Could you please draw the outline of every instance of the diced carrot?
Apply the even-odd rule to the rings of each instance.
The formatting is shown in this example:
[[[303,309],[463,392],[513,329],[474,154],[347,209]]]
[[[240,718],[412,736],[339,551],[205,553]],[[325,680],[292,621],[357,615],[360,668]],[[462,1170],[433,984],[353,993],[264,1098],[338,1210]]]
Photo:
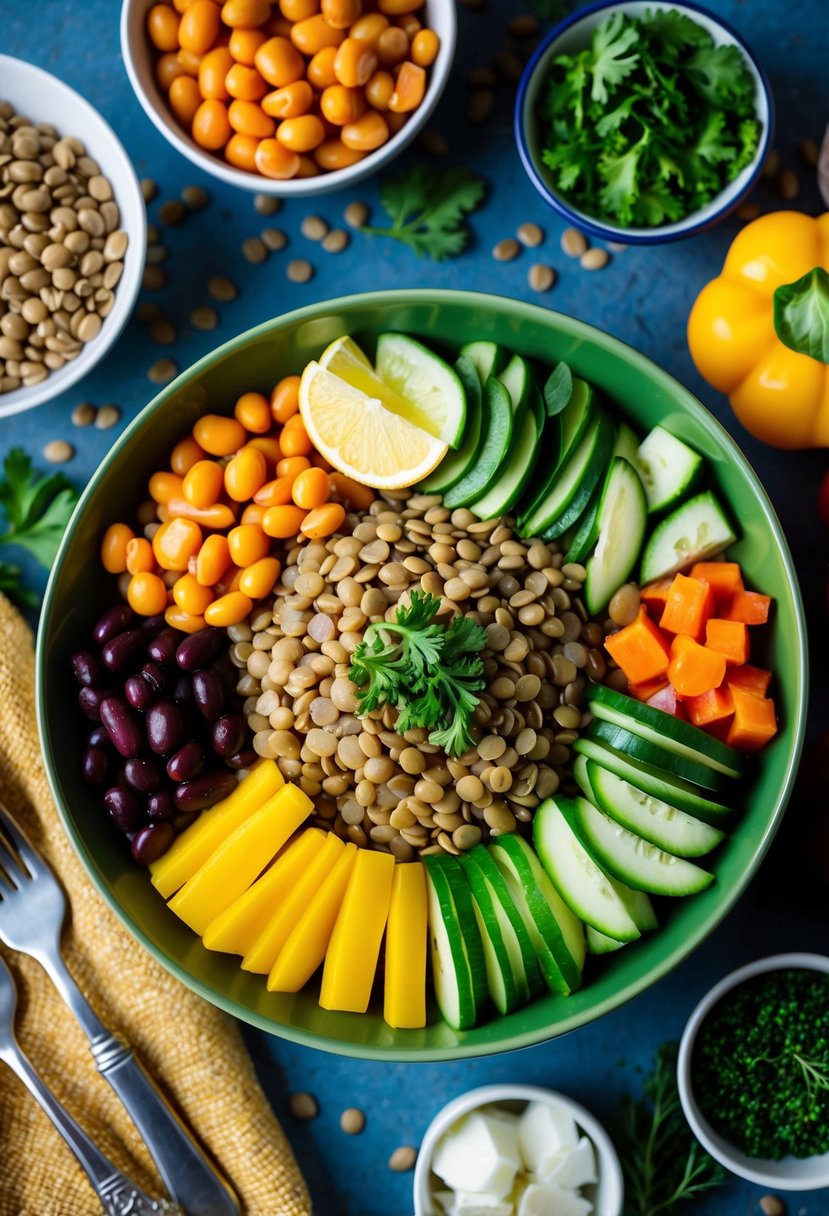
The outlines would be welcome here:
[[[740,566],[737,562],[717,561],[695,563],[690,570],[690,577],[707,581],[712,588],[718,613],[729,604],[735,594],[744,589],[744,585]]]
[[[666,684],[663,688],[647,699],[647,704],[682,720],[688,720],[688,715],[683,702],[678,699],[676,691],[671,684]]]
[[[723,739],[729,728],[735,711],[731,689],[725,684],[720,687],[712,689],[698,696],[689,698],[684,702],[690,720],[693,724]]]
[[[680,697],[698,696],[721,684],[726,670],[725,656],[698,643],[693,639],[684,635],[677,635],[671,643],[671,655],[668,671],[669,680]]]
[[[704,637],[706,621],[714,614],[714,598],[712,590],[707,582],[678,573],[673,580],[664,610],[659,622],[661,628],[677,635],[685,635],[699,641]]]
[[[658,621],[664,610],[673,580],[672,578],[664,578],[651,583],[640,589],[640,602],[645,605],[653,619]]]
[[[636,683],[652,679],[667,671],[670,655],[668,644],[657,627],[650,619],[642,607],[635,620],[605,640],[605,648],[630,681]]]
[[[747,664],[739,667],[730,668],[726,673],[725,682],[729,687],[739,687],[758,696],[764,697],[767,693],[772,677],[771,671]]]
[[[750,654],[750,645],[747,625],[742,622],[712,618],[707,622],[705,643],[708,648],[724,654],[728,666],[742,666],[747,662]]]
[[[763,747],[777,732],[775,705],[772,699],[757,696],[737,686],[731,686],[731,692],[734,704],[734,716],[725,741],[731,746],[744,751],[756,751]]]
[[[725,619],[742,622],[748,625],[756,625],[765,624],[768,620],[771,602],[771,597],[755,592],[749,591],[738,591],[733,597],[725,614]]]
[[[628,687],[628,694],[640,701],[647,701],[657,693],[668,686],[667,675],[661,675],[648,680],[637,683],[630,683]]]

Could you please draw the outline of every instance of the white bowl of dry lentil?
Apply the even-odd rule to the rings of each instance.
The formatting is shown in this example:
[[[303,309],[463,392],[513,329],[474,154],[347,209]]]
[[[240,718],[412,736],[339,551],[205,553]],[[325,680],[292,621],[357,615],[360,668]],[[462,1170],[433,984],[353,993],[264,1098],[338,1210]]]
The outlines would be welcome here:
[[[454,0],[389,0],[389,21],[394,25],[413,16],[436,34],[440,44],[435,57],[411,55],[428,61],[422,100],[408,115],[384,113],[388,121],[386,134],[379,146],[369,139],[370,150],[358,160],[333,135],[343,127],[326,123],[322,149],[330,149],[330,155],[321,150],[316,158],[331,160],[330,168],[320,171],[313,156],[300,155],[304,170],[289,177],[283,161],[288,154],[273,136],[274,120],[269,114],[302,122],[311,117],[307,100],[285,114],[275,108],[266,115],[256,102],[243,100],[247,93],[237,95],[263,127],[249,136],[238,123],[230,142],[231,126],[227,124],[224,141],[218,134],[212,150],[192,137],[189,120],[185,126],[173,110],[159,78],[171,80],[175,72],[172,27],[168,51],[161,53],[147,32],[149,11],[163,7],[152,0],[124,0],[121,15],[121,48],[129,78],[143,109],[156,128],[182,155],[209,174],[239,188],[285,197],[307,197],[349,187],[387,166],[423,129],[439,100],[448,79],[454,56],[456,37],[456,16]],[[270,148],[269,162],[278,155],[280,178],[258,171],[253,162],[255,142]],[[289,32],[287,21],[278,15],[262,22],[246,18],[248,22],[283,35]],[[277,88],[279,93],[286,91],[280,85],[283,77],[278,73],[265,83],[259,78],[250,96],[260,97],[262,88]],[[209,88],[210,105],[224,109],[224,100],[232,100],[223,85]],[[252,49],[244,48],[235,65],[255,77]],[[328,63],[325,76],[314,81],[314,87],[339,86]],[[188,97],[182,97],[181,114],[189,117],[200,99],[193,94],[192,108]],[[312,19],[323,23],[318,4],[302,5],[302,13],[317,13]],[[296,153],[314,152],[313,136],[306,149],[307,139],[300,139]],[[292,89],[297,76],[289,70],[284,78]],[[226,125],[229,119],[216,111],[212,119]],[[361,5],[357,0],[348,6],[358,17]],[[370,107],[365,113],[374,123],[379,115]],[[279,6],[282,12],[292,11],[289,0]],[[310,103],[317,114],[320,100],[317,96]],[[171,26],[178,21],[178,14],[171,8]],[[270,0],[250,0],[253,5],[267,5]],[[232,32],[219,27],[218,39]],[[262,98],[263,103],[277,96],[275,91]],[[307,67],[313,47],[303,56]],[[288,53],[303,59],[288,44]],[[343,167],[334,167],[337,159],[344,159]],[[391,65],[391,71],[398,72],[397,59]],[[393,129],[400,118],[406,119],[398,129]],[[388,104],[386,98],[374,108]],[[313,117],[314,124],[321,124],[319,117]],[[389,74],[374,70],[374,76]],[[371,17],[384,20],[379,12]],[[159,40],[167,46],[163,32]],[[189,53],[178,50],[178,58]],[[302,176],[306,169],[315,175]],[[159,57],[168,62],[159,66]],[[418,77],[422,68],[415,64]],[[254,141],[245,146],[247,137]],[[185,94],[187,86],[179,86]]]
[[[0,106],[4,102],[37,125],[47,124],[46,130],[36,132],[51,140],[50,123],[61,138],[79,140],[92,163],[84,166],[90,172],[79,177],[82,154],[62,156],[67,166],[45,164],[43,176],[56,169],[54,187],[36,177],[26,177],[39,187],[31,193],[82,185],[95,180],[88,192],[100,221],[85,216],[89,247],[66,251],[64,235],[83,241],[84,225],[68,216],[55,218],[56,205],[72,211],[72,199],[59,196],[33,200],[39,210],[27,214],[22,225],[35,256],[25,247],[14,249],[17,238],[9,239],[19,221],[5,225],[4,206],[11,209],[16,190],[7,198],[0,196],[0,340],[20,344],[21,351],[8,344],[11,362],[41,363],[26,348],[39,325],[55,311],[51,305],[65,305],[62,293],[74,295],[68,279],[93,281],[98,273],[103,277],[85,298],[72,300],[75,316],[85,311],[84,300],[93,300],[98,290],[107,292],[89,314],[102,320],[88,322],[89,337],[75,352],[71,342],[65,354],[42,346],[55,365],[43,379],[33,367],[26,384],[21,375],[9,376],[4,355],[0,350],[0,418],[38,405],[61,393],[82,378],[106,355],[121,333],[131,313],[141,285],[146,243],[146,213],[138,180],[124,148],[108,124],[84,98],[53,75],[20,60],[0,54]],[[4,258],[5,248],[32,258],[29,269],[49,280],[21,294],[17,286],[12,294],[8,285],[13,277]],[[86,276],[80,264],[95,252],[98,240],[111,245],[98,251],[104,264]],[[31,163],[51,154],[51,148],[42,146],[23,150]],[[0,151],[8,139],[13,154],[15,144],[1,128],[10,121],[0,108]],[[12,161],[0,168],[0,194],[9,172]],[[19,310],[25,305],[32,310],[32,323],[24,322]],[[40,292],[54,291],[45,302]],[[47,262],[41,262],[41,254],[48,249]],[[48,213],[51,224],[40,218]],[[3,391],[4,379],[11,385]]]

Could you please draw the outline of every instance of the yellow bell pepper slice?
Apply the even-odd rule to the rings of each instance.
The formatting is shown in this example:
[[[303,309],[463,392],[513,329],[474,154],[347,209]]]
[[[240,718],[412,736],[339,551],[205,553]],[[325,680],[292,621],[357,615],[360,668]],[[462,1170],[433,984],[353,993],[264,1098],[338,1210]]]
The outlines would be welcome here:
[[[386,934],[385,957],[384,1019],[393,1028],[418,1028],[426,1025],[426,1005],[427,911],[427,893],[424,867],[420,862],[397,865],[395,869]]]
[[[149,867],[153,885],[166,900],[187,881],[223,841],[230,834],[284,785],[284,780],[275,762],[269,759],[258,763],[228,797],[203,812],[194,823],[175,839],[169,850]]]
[[[297,786],[287,784],[231,833],[169,902],[168,907],[197,933],[202,935],[211,921],[229,906],[248,888],[314,808],[310,800]]]
[[[380,947],[389,909],[395,861],[392,855],[361,849],[358,854],[326,954],[321,985],[320,1004],[324,1009],[363,1012],[367,1009],[375,976]]]

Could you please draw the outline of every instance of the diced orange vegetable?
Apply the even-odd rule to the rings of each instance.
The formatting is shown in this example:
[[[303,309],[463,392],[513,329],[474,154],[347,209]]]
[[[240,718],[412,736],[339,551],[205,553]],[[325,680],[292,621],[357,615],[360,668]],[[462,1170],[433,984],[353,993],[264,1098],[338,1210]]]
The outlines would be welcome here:
[[[706,646],[723,654],[730,666],[741,666],[747,662],[750,652],[750,644],[747,626],[742,622],[712,618],[706,624]]]
[[[690,720],[693,724],[719,737],[724,737],[730,725],[734,711],[733,697],[729,686],[724,683],[721,687],[712,689],[698,696],[688,698],[684,703]]]
[[[668,674],[671,683],[680,697],[698,696],[721,684],[725,675],[726,663],[725,656],[702,645],[686,635],[676,635],[671,644]]]
[[[725,682],[729,687],[739,687],[760,697],[764,697],[767,693],[773,675],[770,671],[747,664],[739,667],[730,668],[726,673]]]
[[[659,620],[664,610],[673,581],[673,578],[664,578],[651,583],[640,589],[640,602],[648,609],[649,613],[654,620]]]
[[[667,672],[670,655],[668,644],[658,628],[649,618],[643,607],[635,620],[605,640],[605,648],[627,677],[630,682],[637,683],[652,679]]]
[[[661,675],[651,679],[637,683],[629,683],[628,690],[629,695],[641,701],[647,701],[653,696],[668,686],[668,680],[666,675]]]
[[[756,751],[763,747],[777,732],[777,726],[774,702],[770,698],[759,697],[737,686],[730,686],[734,705],[734,716],[726,738],[727,744],[743,751]]]
[[[690,570],[690,577],[707,581],[711,587],[714,595],[717,613],[726,607],[737,592],[743,590],[744,586],[741,569],[738,563],[724,561],[696,562]]]
[[[664,687],[647,699],[647,704],[662,711],[682,720],[687,720],[687,715],[683,702],[678,698],[677,693],[671,684],[667,683]]]
[[[749,591],[740,591],[734,595],[725,614],[726,619],[745,623],[747,625],[756,625],[765,624],[768,620],[771,603],[771,597],[755,592]]]
[[[714,596],[709,584],[705,581],[690,577],[678,572],[672,582],[665,607],[659,622],[661,628],[675,634],[688,636],[700,641],[704,636],[706,623],[714,611]]]

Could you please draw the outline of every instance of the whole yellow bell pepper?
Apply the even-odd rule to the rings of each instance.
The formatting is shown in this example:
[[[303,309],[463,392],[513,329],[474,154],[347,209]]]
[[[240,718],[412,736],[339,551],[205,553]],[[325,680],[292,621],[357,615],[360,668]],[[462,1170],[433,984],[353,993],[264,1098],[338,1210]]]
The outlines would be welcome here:
[[[705,286],[693,306],[688,323],[689,350],[699,371],[712,385],[727,394],[736,416],[753,435],[775,447],[792,449],[829,446],[829,246],[829,212],[815,218],[793,211],[770,213],[748,224],[733,241],[720,275]]]

